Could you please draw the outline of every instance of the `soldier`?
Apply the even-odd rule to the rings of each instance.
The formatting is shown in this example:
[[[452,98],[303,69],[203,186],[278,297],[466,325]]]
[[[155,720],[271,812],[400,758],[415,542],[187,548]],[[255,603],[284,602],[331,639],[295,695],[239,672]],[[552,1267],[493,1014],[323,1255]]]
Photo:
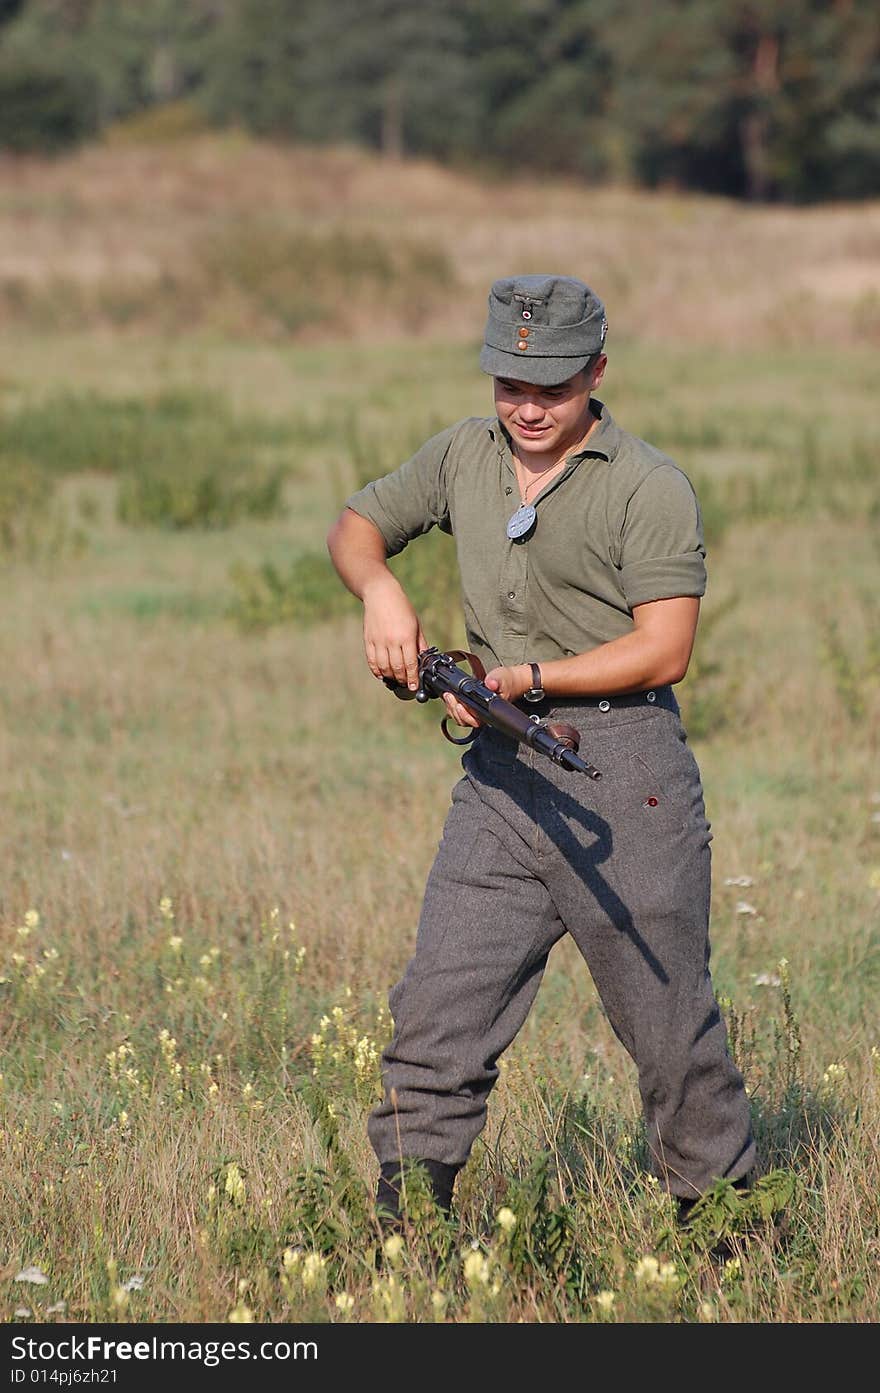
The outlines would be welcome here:
[[[344,584],[363,601],[365,655],[373,675],[418,687],[417,657],[427,644],[417,613],[385,561],[435,524],[455,537],[469,647],[487,669],[486,685],[539,717],[565,720],[580,730],[583,750],[604,775],[598,784],[568,773],[486,726],[468,749],[426,890],[413,958],[389,998],[396,1032],[383,1055],[384,1096],[367,1126],[381,1168],[376,1203],[386,1222],[399,1220],[401,1170],[412,1161],[425,1165],[438,1203],[448,1211],[455,1179],[482,1127],[500,1056],[526,1020],[553,945],[568,931],[589,967],[611,1025],[635,1063],[655,1175],[680,1202],[682,1214],[721,1176],[744,1186],[755,1161],[749,1107],[741,1076],[732,1062],[709,972],[710,837],[698,769],[687,744],[673,689],[687,671],[706,580],[700,512],[688,478],[665,454],[620,428],[594,393],[604,379],[606,320],[603,304],[587,285],[568,276],[510,276],[493,284],[480,367],[494,379],[495,417],[463,420],[430,439],[407,463],[349,498],[327,541]],[[462,727],[480,722],[450,694],[443,700]]]

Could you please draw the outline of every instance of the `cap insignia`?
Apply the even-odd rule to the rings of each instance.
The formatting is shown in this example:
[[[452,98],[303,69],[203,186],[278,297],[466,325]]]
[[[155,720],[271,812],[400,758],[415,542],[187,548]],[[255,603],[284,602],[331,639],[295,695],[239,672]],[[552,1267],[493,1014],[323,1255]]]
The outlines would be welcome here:
[[[522,318],[529,321],[532,317],[532,306],[544,304],[544,300],[540,298],[527,295],[514,293],[513,299],[522,305]]]

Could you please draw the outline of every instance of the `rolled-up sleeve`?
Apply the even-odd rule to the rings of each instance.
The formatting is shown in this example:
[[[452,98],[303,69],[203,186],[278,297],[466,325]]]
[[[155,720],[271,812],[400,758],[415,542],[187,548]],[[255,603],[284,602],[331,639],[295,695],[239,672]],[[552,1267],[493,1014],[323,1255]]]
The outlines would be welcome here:
[[[399,554],[413,537],[427,532],[436,525],[449,532],[449,507],[446,466],[450,447],[458,427],[454,425],[428,440],[416,453],[396,470],[370,483],[346,500],[346,506],[373,523],[382,535],[388,556]]]
[[[621,537],[620,581],[629,607],[659,599],[681,596],[703,596],[706,586],[705,547],[699,506],[693,489],[686,475],[672,463],[655,467],[634,492],[628,502]]]

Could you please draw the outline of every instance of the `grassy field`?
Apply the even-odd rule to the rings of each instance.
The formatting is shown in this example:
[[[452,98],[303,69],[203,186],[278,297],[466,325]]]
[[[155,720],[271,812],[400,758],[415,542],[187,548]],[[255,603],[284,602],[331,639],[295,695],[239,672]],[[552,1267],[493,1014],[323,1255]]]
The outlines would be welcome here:
[[[710,582],[694,664],[679,693],[704,778],[714,836],[713,972],[754,1107],[768,1211],[793,1186],[781,1218],[738,1238],[752,1214],[729,1214],[719,1193],[705,1219],[731,1233],[734,1257],[722,1266],[673,1228],[671,1204],[645,1178],[635,1079],[571,943],[556,948],[532,1016],[506,1058],[486,1128],[460,1181],[454,1229],[417,1216],[402,1250],[375,1264],[380,1240],[369,1211],[375,1164],[364,1133],[389,1024],[384,999],[411,952],[422,890],[459,766],[430,712],[395,704],[362,662],[358,608],[330,574],[322,538],[340,503],[358,481],[386,470],[438,424],[489,410],[489,385],[474,365],[482,312],[465,295],[459,324],[428,321],[418,337],[353,328],[346,339],[207,325],[168,333],[145,317],[132,328],[77,315],[49,329],[26,305],[6,324],[0,382],[0,704],[0,867],[0,1189],[0,1315],[11,1321],[874,1321],[880,1307],[880,1036],[875,1009],[880,978],[880,512],[877,501],[876,355],[865,337],[818,351],[816,344],[692,342],[683,330],[660,353],[653,333],[614,342],[603,396],[623,425],[673,453],[698,485],[708,522]],[[99,150],[7,185],[0,241],[14,203],[52,247],[65,206],[75,226],[98,185]],[[461,640],[447,539],[430,539],[400,560],[434,638]],[[425,240],[430,202],[455,191],[420,167],[393,175],[412,245]],[[487,213],[457,184],[465,277],[485,272]],[[575,218],[581,195],[559,186],[548,194],[551,219]],[[834,210],[803,215],[801,246],[817,246]],[[868,246],[877,209],[839,210]],[[208,218],[195,182],[176,215]],[[714,225],[716,205],[691,203],[694,221]],[[46,256],[34,284],[69,273]],[[627,303],[650,298],[656,266]],[[239,161],[237,178],[251,190],[258,172]],[[61,195],[83,181],[72,212]],[[158,216],[150,235],[173,240]],[[135,217],[117,189],[119,218]]]

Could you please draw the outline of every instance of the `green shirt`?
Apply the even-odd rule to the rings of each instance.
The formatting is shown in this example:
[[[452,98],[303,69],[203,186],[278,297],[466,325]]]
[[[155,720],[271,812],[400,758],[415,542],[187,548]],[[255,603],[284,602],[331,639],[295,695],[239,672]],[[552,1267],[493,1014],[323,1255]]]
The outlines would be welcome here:
[[[505,533],[508,520],[521,503],[509,440],[496,419],[468,418],[433,437],[397,470],[373,482],[347,500],[347,507],[374,523],[384,540],[388,556],[399,553],[411,539],[437,526],[455,538],[468,643],[487,668],[572,656],[632,631],[632,607],[661,598],[703,595],[706,586],[705,553],[699,508],[689,479],[665,454],[619,428],[604,405],[594,398],[589,405],[598,419],[585,449],[569,457],[563,470],[533,499],[538,519],[528,536],[511,542]]]

